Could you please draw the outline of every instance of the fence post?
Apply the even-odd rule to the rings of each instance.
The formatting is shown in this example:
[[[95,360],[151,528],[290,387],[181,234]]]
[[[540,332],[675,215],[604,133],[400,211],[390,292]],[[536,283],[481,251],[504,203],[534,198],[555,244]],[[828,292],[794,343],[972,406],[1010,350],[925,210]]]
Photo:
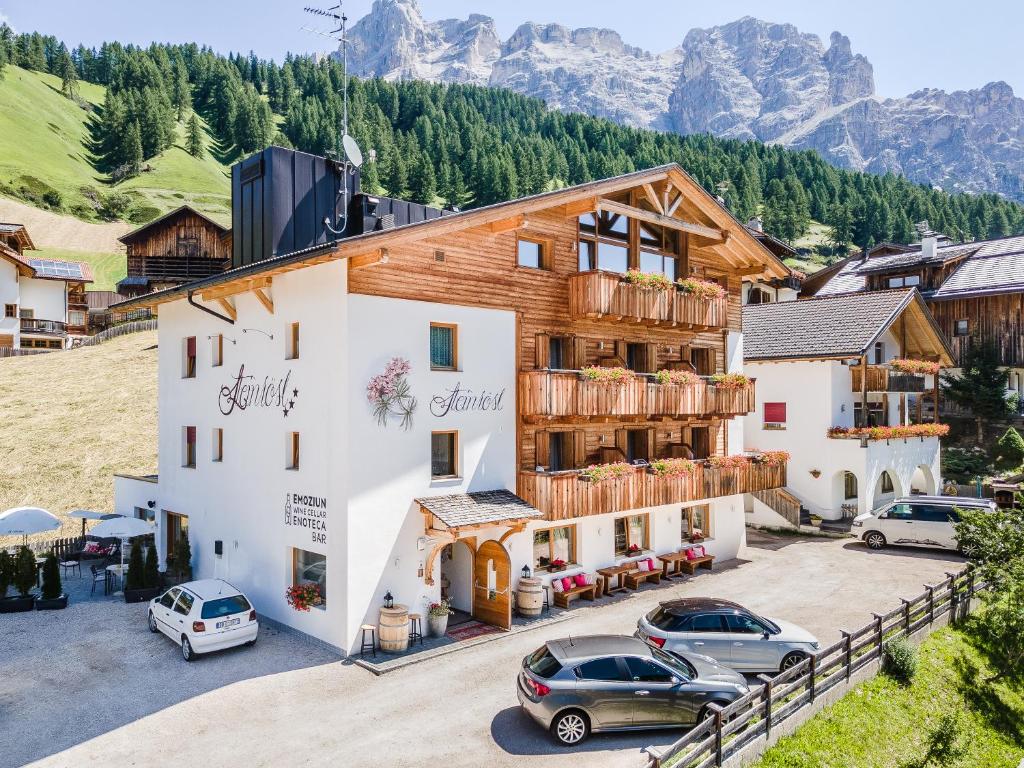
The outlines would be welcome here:
[[[719,767],[723,765],[723,737],[722,730],[723,726],[722,707],[716,704],[710,703],[707,708],[714,714],[715,752],[715,765]]]
[[[876,645],[879,662],[881,662],[882,657],[883,635],[882,626],[883,628],[883,620],[881,615],[873,612],[875,623]]]
[[[911,613],[910,608],[911,603],[907,599],[901,598],[901,602],[903,603],[903,615],[904,635],[909,637],[910,633],[910,617]]]
[[[773,681],[771,677],[759,673],[758,678],[763,684],[762,694],[764,702],[765,711],[766,739],[770,738],[772,725],[772,701]]]
[[[850,682],[852,670],[852,647],[851,634],[841,629],[841,635],[843,636],[844,648],[845,679],[847,683]]]
[[[946,573],[950,586],[950,609],[949,607],[950,617],[949,622],[951,625],[957,623],[958,599],[957,576],[948,572]]]
[[[811,654],[809,658],[809,692],[810,702],[813,703],[816,695],[816,668],[817,654]]]
[[[934,585],[927,585],[928,605],[929,625],[932,625],[934,621]]]

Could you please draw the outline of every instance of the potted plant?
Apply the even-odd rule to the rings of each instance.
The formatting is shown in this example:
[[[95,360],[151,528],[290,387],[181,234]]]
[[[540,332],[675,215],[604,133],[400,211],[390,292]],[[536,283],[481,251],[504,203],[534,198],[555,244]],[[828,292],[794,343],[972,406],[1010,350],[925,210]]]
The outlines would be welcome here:
[[[18,595],[0,600],[0,613],[5,613],[29,611],[33,609],[35,598],[31,591],[36,582],[36,560],[30,549],[26,546],[22,546],[13,560],[8,559],[8,566],[7,570],[10,575],[10,580]]]
[[[550,562],[549,567],[550,572],[555,572],[560,571],[566,569],[567,563],[564,559],[560,558],[555,558]]]
[[[47,555],[44,563],[42,575],[42,597],[36,600],[35,605],[36,610],[50,610],[67,608],[68,596],[62,592],[62,587],[59,564],[56,556],[51,550]]]
[[[626,556],[635,556],[641,554],[641,548],[635,544],[631,544],[627,549]]]
[[[12,573],[12,562],[9,553],[4,549],[0,549],[0,601],[6,597],[6,593],[11,581]]]
[[[130,603],[147,601],[159,595],[160,591],[159,586],[147,586],[146,568],[143,557],[140,539],[137,538],[133,540],[125,583],[124,594],[125,602]]]
[[[161,588],[161,579],[158,567],[158,557],[155,545],[152,541],[147,545],[143,575],[144,588]]]
[[[318,606],[322,603],[322,599],[319,586],[311,582],[294,585],[286,590],[286,599],[289,605],[298,611],[304,612],[308,612],[311,607]]]
[[[442,599],[438,602],[433,602],[428,605],[428,625],[430,635],[434,637],[443,637],[446,633],[448,618],[454,611],[450,608],[450,602],[446,599]]]
[[[175,550],[176,554],[175,559],[178,577],[183,583],[192,580],[191,552],[189,539],[187,533],[183,533],[176,542]]]
[[[702,530],[699,528],[694,528],[691,532],[689,539],[690,543],[699,543],[704,541],[704,536]]]

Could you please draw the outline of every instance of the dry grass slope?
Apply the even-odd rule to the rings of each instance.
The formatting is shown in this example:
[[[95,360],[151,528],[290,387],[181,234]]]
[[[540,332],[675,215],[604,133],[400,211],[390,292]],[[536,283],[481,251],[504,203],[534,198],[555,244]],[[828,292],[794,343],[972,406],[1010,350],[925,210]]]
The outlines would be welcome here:
[[[157,437],[156,331],[126,335],[96,346],[64,352],[0,360],[0,510],[26,504],[44,507],[62,518],[74,507],[113,511],[113,472],[148,474],[156,470]],[[60,536],[80,533],[80,521],[66,518]]]

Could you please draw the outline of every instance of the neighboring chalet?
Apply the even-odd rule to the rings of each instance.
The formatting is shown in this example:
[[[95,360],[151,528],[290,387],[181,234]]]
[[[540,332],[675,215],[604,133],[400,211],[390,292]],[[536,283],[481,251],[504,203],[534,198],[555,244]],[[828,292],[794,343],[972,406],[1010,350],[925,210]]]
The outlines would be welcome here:
[[[119,295],[132,297],[176,286],[186,282],[206,278],[224,271],[229,266],[231,257],[230,230],[186,204],[119,238],[127,248],[127,276],[116,285]]]
[[[736,457],[725,463],[705,459],[743,452],[742,416],[754,406],[754,384],[734,375],[718,386],[712,376],[743,371],[740,288],[744,279],[785,278],[786,268],[677,165],[669,165],[451,215],[403,203],[411,215],[396,221],[397,201],[354,193],[348,209],[352,235],[326,243],[323,210],[299,205],[305,199],[334,206],[345,179],[321,158],[274,147],[234,167],[234,268],[214,276],[114,306],[159,310],[159,476],[115,479],[116,511],[156,517],[161,563],[182,532],[189,536],[196,578],[219,575],[245,591],[264,614],[348,652],[359,649],[361,624],[376,624],[385,593],[419,614],[444,591],[458,611],[499,627],[510,627],[513,594],[524,568],[549,581],[682,549],[699,527],[719,559],[734,558],[744,539],[743,493],[784,487],[787,467],[776,457]],[[286,588],[311,581],[320,585],[326,603],[306,613],[286,603]],[[289,191],[260,213],[238,203],[255,198],[254,185]],[[314,194],[298,189],[299,173],[326,186]],[[672,373],[687,383],[658,382]],[[276,233],[255,242],[252,231]],[[675,278],[696,278],[681,288]]]
[[[862,255],[852,257],[808,278],[804,285],[804,294],[822,296],[914,286],[921,292],[953,351],[956,363],[961,362],[964,352],[971,343],[993,344],[1008,372],[1008,389],[1021,395],[1020,401],[1024,408],[1024,237],[1018,236],[966,243],[954,243],[941,236],[930,235],[914,246],[885,243]]]
[[[936,382],[940,369],[953,363],[951,351],[917,290],[904,288],[744,307],[743,315],[745,371],[757,381],[756,409],[744,418],[746,450],[784,450],[791,453],[786,490],[753,494],[753,523],[780,525],[779,515],[791,524],[799,524],[800,506],[829,520],[850,518],[900,494],[937,492],[940,487],[939,427],[925,421],[923,401],[937,397]],[[868,431],[864,428],[903,427],[921,425],[902,431]]]
[[[782,278],[774,277],[766,281],[745,280],[743,288],[742,301],[744,305],[782,302],[797,300],[805,275],[794,269],[788,269],[788,274]],[[762,219],[755,217],[746,222],[745,227],[765,248],[780,260],[796,256],[796,251],[793,247],[769,234],[764,232]]]
[[[3,307],[3,314],[0,318],[0,348],[16,350],[51,350],[66,348],[71,337],[86,335],[87,314],[86,284],[93,281],[91,265],[81,262],[28,257],[25,252],[36,248],[22,224],[0,223],[0,303]]]

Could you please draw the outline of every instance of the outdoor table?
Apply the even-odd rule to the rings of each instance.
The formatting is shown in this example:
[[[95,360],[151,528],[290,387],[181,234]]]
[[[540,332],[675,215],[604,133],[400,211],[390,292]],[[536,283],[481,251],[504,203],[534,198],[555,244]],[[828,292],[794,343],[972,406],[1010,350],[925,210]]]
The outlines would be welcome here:
[[[676,552],[657,556],[663,565],[662,572],[663,578],[668,579],[676,577],[682,578],[684,575],[682,568],[682,562],[686,561],[687,557],[687,549],[683,549]]]
[[[619,591],[627,591],[623,581],[625,574],[633,569],[633,563],[599,569],[596,572],[603,577],[605,582],[605,594],[609,594]],[[617,577],[616,585],[612,585],[612,577]]]
[[[119,589],[116,591],[123,591],[123,580],[128,567],[128,565],[114,564],[106,567],[106,570],[113,575],[117,577]]]

